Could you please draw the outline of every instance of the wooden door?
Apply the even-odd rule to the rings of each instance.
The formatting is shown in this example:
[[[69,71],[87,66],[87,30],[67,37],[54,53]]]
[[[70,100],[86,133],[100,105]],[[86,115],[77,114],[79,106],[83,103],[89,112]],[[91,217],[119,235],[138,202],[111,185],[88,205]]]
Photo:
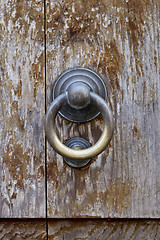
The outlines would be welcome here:
[[[110,79],[106,82],[108,93],[108,102],[113,112],[115,123],[115,129],[113,138],[108,148],[101,154],[93,159],[90,165],[80,170],[70,168],[63,162],[63,158],[47,145],[47,199],[48,217],[67,218],[75,217],[84,218],[88,217],[111,218],[158,218],[160,214],[159,176],[160,152],[160,99],[159,36],[159,1],[136,1],[132,0],[126,1],[86,1],[80,0],[72,1],[68,0],[60,1],[48,0],[46,7],[46,43],[47,73],[46,77],[47,107],[52,103],[51,94],[53,85],[57,77],[66,69],[78,66],[94,69],[106,81],[105,75]],[[70,123],[57,115],[57,131],[62,142],[74,136],[81,136],[87,139],[92,145],[96,142],[102,132],[103,126],[101,116],[88,123],[80,124]]]
[[[17,0],[13,1],[7,0],[2,0],[0,3],[0,56],[0,158],[0,186],[1,190],[0,205],[0,216],[7,218],[26,218],[45,217],[45,141],[43,127],[43,121],[45,114],[45,104],[44,53],[44,9],[43,2],[38,0],[34,1]]]
[[[0,5],[0,148],[0,216],[2,220],[0,224],[0,239],[23,239],[23,237],[35,239],[116,239],[141,239],[136,236],[147,239],[159,239],[160,195],[160,186],[159,181],[160,173],[160,75],[160,42],[159,37],[160,17],[160,0],[148,0],[144,1],[124,0],[119,1],[103,0],[98,1],[94,0],[87,1],[81,0],[48,0],[44,1],[34,0],[1,0]],[[112,141],[104,152],[92,160],[90,164],[81,169],[74,169],[65,164],[62,157],[55,152],[46,141],[44,130],[44,120],[45,114],[52,101],[52,88],[58,76],[67,69],[78,66],[89,68],[99,73],[106,83],[108,94],[107,101],[113,112],[115,123],[115,129]],[[56,123],[57,132],[62,142],[74,136],[80,136],[86,138],[92,145],[97,141],[103,129],[103,122],[101,116],[88,123],[78,124],[72,123],[57,115]],[[144,221],[137,221],[140,217]]]

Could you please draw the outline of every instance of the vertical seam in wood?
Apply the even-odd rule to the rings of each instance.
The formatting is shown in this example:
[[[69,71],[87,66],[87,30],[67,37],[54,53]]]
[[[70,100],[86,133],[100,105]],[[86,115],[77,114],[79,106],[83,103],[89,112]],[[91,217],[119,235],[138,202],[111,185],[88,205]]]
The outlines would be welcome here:
[[[46,98],[47,100],[46,96],[47,92],[46,87],[46,72],[47,74],[46,69],[46,1],[44,0],[44,61],[45,59],[44,68],[45,84],[45,114],[46,116],[47,107]],[[48,240],[48,222],[47,205],[47,145],[46,136],[45,139],[45,199],[46,215],[46,239]]]

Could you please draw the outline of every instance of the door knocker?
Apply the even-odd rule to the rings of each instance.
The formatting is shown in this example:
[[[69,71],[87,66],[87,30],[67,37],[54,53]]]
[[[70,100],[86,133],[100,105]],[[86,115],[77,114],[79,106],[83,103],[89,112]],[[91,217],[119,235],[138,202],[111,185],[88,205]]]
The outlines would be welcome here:
[[[101,153],[108,145],[112,137],[114,129],[114,123],[113,116],[111,110],[105,100],[107,95],[106,87],[103,81],[99,75],[93,71],[89,69],[83,68],[75,68],[69,70],[65,72],[59,77],[54,86],[53,91],[53,101],[50,106],[47,112],[45,120],[45,130],[47,138],[50,144],[59,154],[63,156],[67,164],[73,167],[82,167],[86,165],[93,157]],[[55,119],[58,112],[65,118],[70,121],[77,122],[86,122],[91,120],[97,116],[101,113],[103,118],[104,125],[103,128],[103,132],[101,136],[95,145],[91,146],[89,142],[84,139],[79,137],[75,137],[70,139],[64,144],[60,141],[56,133],[55,126]]]

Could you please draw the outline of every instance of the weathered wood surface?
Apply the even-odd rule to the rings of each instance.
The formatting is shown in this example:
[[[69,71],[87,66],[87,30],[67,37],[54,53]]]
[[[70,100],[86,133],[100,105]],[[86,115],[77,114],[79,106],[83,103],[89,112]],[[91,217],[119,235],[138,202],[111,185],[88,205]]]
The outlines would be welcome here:
[[[75,219],[73,220],[49,220],[48,227],[48,239],[57,240],[68,240],[72,239],[76,240],[81,239],[94,240],[98,239],[99,240],[116,240],[114,239],[123,240],[160,240],[160,221],[154,220],[132,220],[134,221],[126,220],[119,221],[117,220],[104,220],[100,219],[96,220],[87,220],[89,219],[81,220]],[[21,220],[12,219],[8,220],[0,220],[0,239],[5,240],[19,240],[24,239],[28,240],[33,239],[39,240],[43,239],[47,239],[46,226],[46,221],[38,219],[32,220]]]
[[[44,220],[22,220],[10,219],[9,221],[7,220],[0,221],[0,239],[3,240],[23,240],[21,239],[30,240],[45,240],[47,239],[46,228],[46,221]]]
[[[43,1],[35,0],[12,0],[1,0],[0,3],[0,217],[45,217],[45,195],[44,164],[45,160],[44,151],[44,144],[43,121],[45,110],[45,99],[44,66],[44,18],[43,14],[44,10]]]
[[[48,239],[53,240],[68,240],[72,239],[77,240],[83,239],[92,240],[149,240],[160,240],[160,221],[144,221],[140,220],[132,221],[117,221],[97,220],[78,220],[73,220],[49,220],[49,235]]]
[[[61,218],[82,217],[124,217],[129,218],[140,217],[160,218],[160,120],[160,81],[159,77],[160,69],[159,62],[160,58],[159,35],[160,20],[159,16],[160,10],[160,0],[142,0],[138,1],[130,0],[113,1],[109,0],[92,0],[88,1],[78,0],[47,0],[47,107],[52,101],[51,95],[54,82],[58,76],[66,69],[77,66],[88,67],[98,72],[106,82],[106,75],[111,79],[106,83],[108,91],[108,102],[113,112],[115,121],[115,130],[113,139],[106,151],[94,159],[90,165],[80,170],[72,169],[64,163],[62,157],[55,153],[49,145],[47,150],[48,156],[48,216]],[[73,136],[83,136],[92,143],[96,142],[102,130],[102,121],[101,117],[89,123],[83,124],[75,124],[67,121],[57,116],[57,131],[61,140],[64,141]]]

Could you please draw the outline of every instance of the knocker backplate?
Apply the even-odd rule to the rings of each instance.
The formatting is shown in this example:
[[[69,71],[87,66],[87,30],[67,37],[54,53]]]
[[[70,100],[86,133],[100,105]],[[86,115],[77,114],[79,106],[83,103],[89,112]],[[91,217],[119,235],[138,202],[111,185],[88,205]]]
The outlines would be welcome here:
[[[79,137],[74,137],[70,139],[65,142],[65,145],[70,148],[80,150],[86,149],[92,146],[90,144],[86,139]],[[86,166],[91,160],[92,159],[85,159],[81,160],[71,159],[64,157],[64,160],[70,167],[79,168]]]
[[[89,69],[83,68],[73,68],[65,72],[61,75],[59,77],[55,83],[53,90],[53,100],[59,96],[61,94],[67,92],[68,87],[72,84],[76,82],[82,82],[88,85],[92,91],[99,95],[105,100],[107,96],[107,92],[106,87],[102,79],[98,74],[93,71]],[[91,120],[98,116],[100,112],[99,111],[96,106],[94,106],[91,101],[88,106],[82,109],[78,109],[78,110],[73,108],[67,103],[60,109],[59,113],[66,119],[73,122],[86,122]]]

